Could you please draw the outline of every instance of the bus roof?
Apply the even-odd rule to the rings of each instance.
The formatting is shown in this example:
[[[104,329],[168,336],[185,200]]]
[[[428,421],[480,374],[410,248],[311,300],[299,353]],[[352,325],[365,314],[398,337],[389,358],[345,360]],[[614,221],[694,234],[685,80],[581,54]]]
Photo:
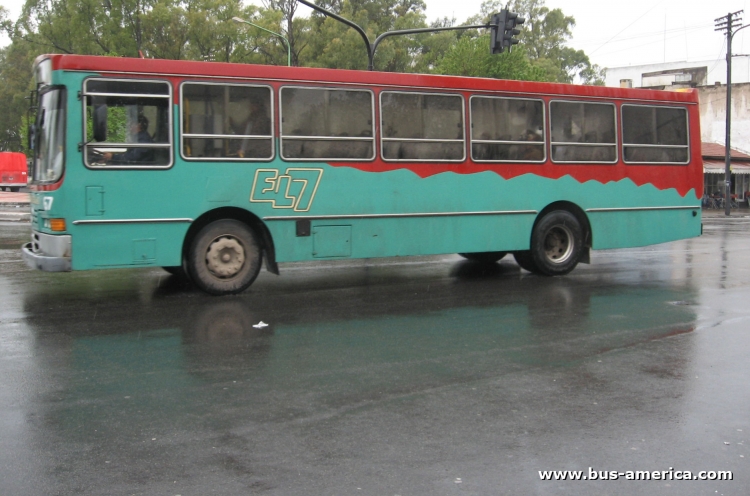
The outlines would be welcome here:
[[[557,96],[577,96],[608,99],[643,100],[669,102],[698,103],[697,91],[670,91],[536,82],[470,77],[331,69],[197,61],[129,58],[97,56],[54,54],[38,56],[35,65],[45,59],[51,59],[53,70],[81,71],[124,75],[163,76],[201,78],[200,77],[267,81],[337,83],[392,87],[446,89],[472,91],[505,92]]]

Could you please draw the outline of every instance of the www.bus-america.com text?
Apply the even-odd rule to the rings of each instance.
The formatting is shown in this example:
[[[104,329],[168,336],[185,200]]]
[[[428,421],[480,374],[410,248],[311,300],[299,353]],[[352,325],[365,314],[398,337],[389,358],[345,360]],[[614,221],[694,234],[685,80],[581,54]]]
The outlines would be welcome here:
[[[569,480],[616,480],[620,479],[629,480],[707,480],[711,481],[718,480],[733,480],[733,473],[730,471],[700,471],[696,473],[690,471],[674,470],[672,466],[668,470],[658,471],[647,471],[643,470],[635,471],[605,471],[595,470],[590,466],[587,472],[582,470],[576,471],[569,470],[563,471],[539,471],[540,480],[552,480],[556,481]]]

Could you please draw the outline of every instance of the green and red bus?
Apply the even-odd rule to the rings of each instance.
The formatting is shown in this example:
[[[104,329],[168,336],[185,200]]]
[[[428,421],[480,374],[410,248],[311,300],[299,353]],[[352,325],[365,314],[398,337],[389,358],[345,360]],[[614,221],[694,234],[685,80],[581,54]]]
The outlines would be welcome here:
[[[702,167],[697,93],[599,87],[461,77],[200,62],[46,54],[35,61],[38,109],[33,129],[34,155],[31,183],[32,241],[23,247],[24,260],[33,268],[55,271],[157,266],[187,275],[198,287],[214,295],[242,292],[255,280],[263,262],[275,274],[282,262],[458,253],[468,259],[491,264],[511,252],[523,269],[545,275],[563,275],[589,260],[589,250],[636,247],[701,235]]]

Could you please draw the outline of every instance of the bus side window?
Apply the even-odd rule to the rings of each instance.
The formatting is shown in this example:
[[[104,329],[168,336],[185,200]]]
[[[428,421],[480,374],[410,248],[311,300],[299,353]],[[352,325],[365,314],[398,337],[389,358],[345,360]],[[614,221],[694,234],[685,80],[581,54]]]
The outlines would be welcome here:
[[[380,96],[383,159],[387,161],[463,161],[465,157],[465,149],[463,115],[464,115],[462,95],[442,94],[428,94],[405,92],[382,92]]]
[[[349,90],[325,88],[283,87],[281,91],[281,113],[283,117],[281,127],[281,151],[283,159],[334,160],[373,160],[375,155],[373,116],[373,93],[367,90]]]
[[[567,101],[551,101],[550,106],[550,117],[552,160],[556,162],[599,163],[615,163],[617,159],[615,108],[613,104]]]
[[[198,83],[183,83],[182,88],[182,153],[187,159],[208,160],[224,159],[229,160],[270,160],[274,153],[272,129],[273,123],[271,98],[272,92],[270,87],[234,84]]]
[[[545,142],[544,104],[541,100],[513,98],[473,96],[470,105],[472,127],[472,157],[473,161],[500,162],[531,162],[540,163],[546,161]]]
[[[171,166],[171,108],[170,104],[171,88],[168,83],[160,81],[124,80],[89,78],[84,83],[84,93],[86,102],[85,151],[85,164],[90,167],[109,167],[162,168]]]
[[[687,110],[684,108],[651,106],[627,104],[622,106],[623,146],[624,162],[629,163],[662,163],[685,164],[689,162],[689,150],[687,120]]]

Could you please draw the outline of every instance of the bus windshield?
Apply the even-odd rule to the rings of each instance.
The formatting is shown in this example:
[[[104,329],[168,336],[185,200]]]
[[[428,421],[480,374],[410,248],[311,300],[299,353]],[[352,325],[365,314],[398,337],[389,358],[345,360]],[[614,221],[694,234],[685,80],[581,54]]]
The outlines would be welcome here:
[[[65,90],[61,88],[53,88],[41,94],[35,129],[36,133],[33,174],[33,182],[54,182],[60,179],[64,168],[65,146]]]

